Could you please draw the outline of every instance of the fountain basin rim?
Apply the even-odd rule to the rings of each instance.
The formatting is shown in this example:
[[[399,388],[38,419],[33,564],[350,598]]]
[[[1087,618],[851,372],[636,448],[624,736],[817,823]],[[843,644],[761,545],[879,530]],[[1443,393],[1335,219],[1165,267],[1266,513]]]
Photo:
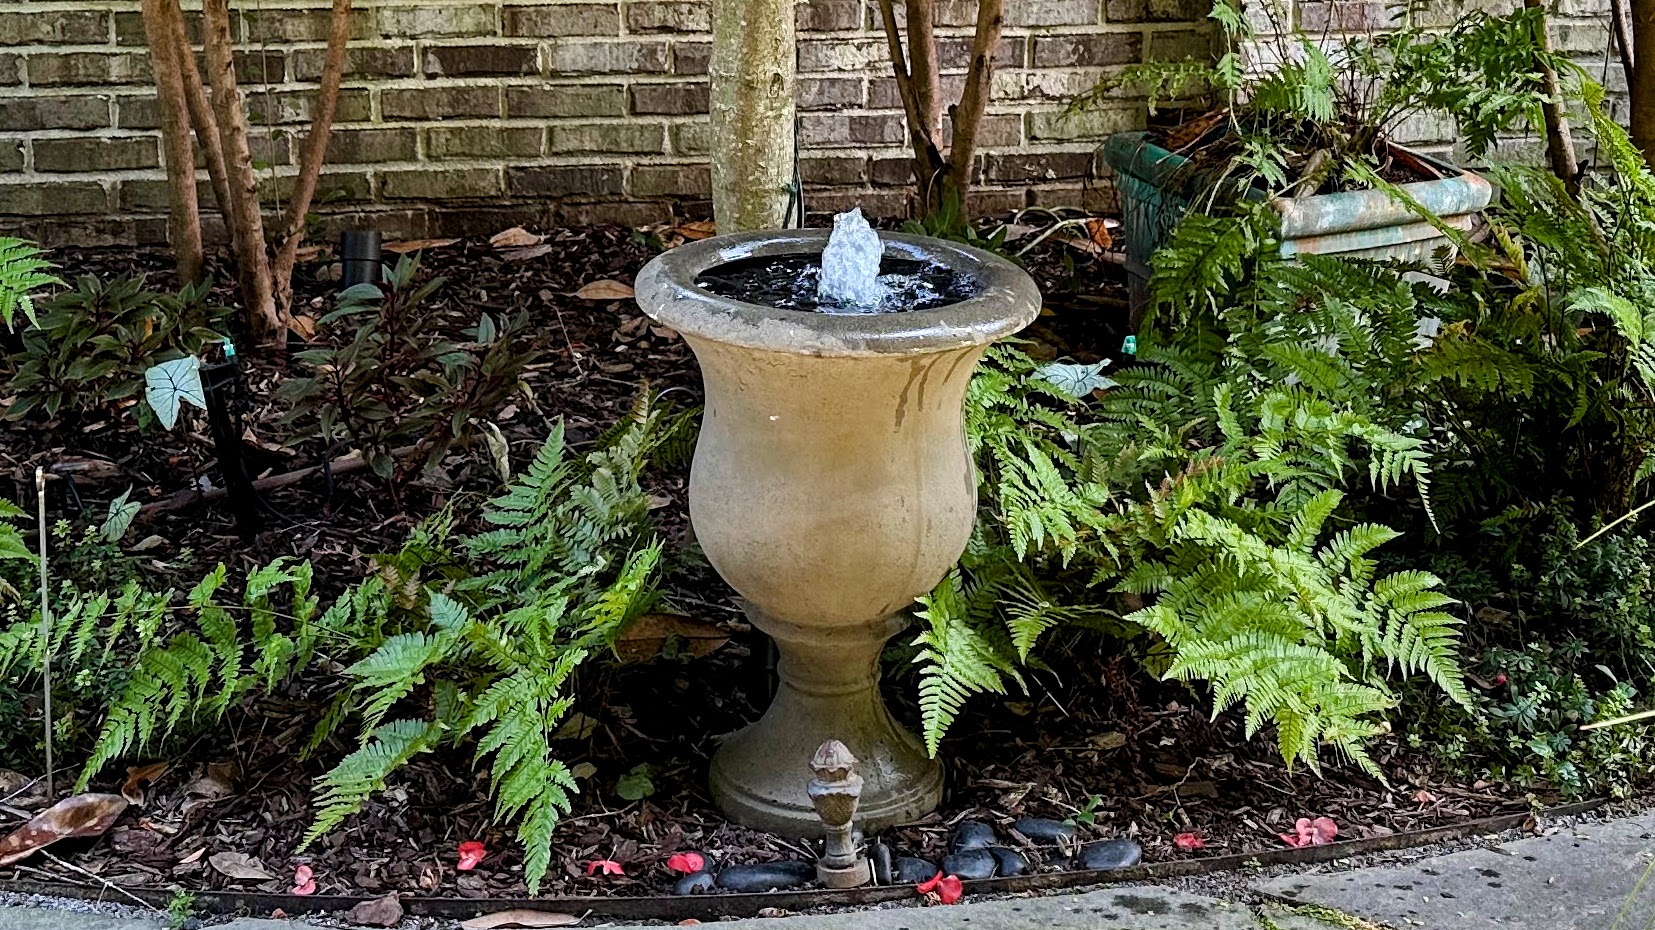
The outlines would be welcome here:
[[[990,343],[1022,329],[1038,315],[1042,301],[1037,286],[1024,271],[1005,259],[959,243],[900,233],[880,232],[887,256],[937,263],[970,277],[981,287],[978,295],[934,309],[885,313],[839,314],[784,309],[736,300],[708,292],[693,283],[706,270],[743,259],[819,254],[826,245],[830,229],[752,231],[714,237],[682,245],[654,258],[635,279],[636,300],[648,316],[688,337],[759,350],[818,356],[896,356],[926,354]]]

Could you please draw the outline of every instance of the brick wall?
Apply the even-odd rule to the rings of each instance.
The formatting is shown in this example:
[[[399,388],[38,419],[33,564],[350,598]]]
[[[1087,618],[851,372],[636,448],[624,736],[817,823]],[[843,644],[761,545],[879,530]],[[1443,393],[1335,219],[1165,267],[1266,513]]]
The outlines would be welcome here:
[[[369,212],[388,235],[413,236],[491,231],[513,223],[645,222],[708,212],[707,122],[708,4],[705,0],[357,0],[346,83],[317,211],[337,224]],[[166,203],[155,107],[136,0],[0,0],[0,227],[57,242],[157,241],[163,234]],[[1032,204],[1104,203],[1109,195],[1096,147],[1106,134],[1143,125],[1144,106],[1129,99],[1071,120],[1061,116],[1065,101],[1114,67],[1150,56],[1175,59],[1210,53],[1205,0],[1011,0],[982,145],[980,207],[994,211]],[[797,9],[801,164],[810,209],[829,210],[860,203],[878,213],[901,213],[909,181],[901,109],[888,68],[876,0],[801,0]],[[238,66],[255,130],[255,152],[272,206],[285,194],[321,66],[328,0],[238,0]],[[944,56],[956,83],[966,57],[975,3],[943,0]]]

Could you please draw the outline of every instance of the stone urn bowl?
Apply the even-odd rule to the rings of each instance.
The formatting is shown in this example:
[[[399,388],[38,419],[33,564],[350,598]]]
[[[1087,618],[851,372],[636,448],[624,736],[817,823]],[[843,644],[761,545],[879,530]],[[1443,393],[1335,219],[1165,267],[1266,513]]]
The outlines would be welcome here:
[[[947,266],[975,283],[975,296],[938,308],[905,312],[847,314],[781,309],[715,295],[694,283],[707,270],[751,258],[819,255],[827,243],[827,229],[721,235],[678,247],[654,259],[636,279],[637,302],[652,319],[677,331],[694,351],[703,373],[706,403],[689,483],[689,509],[695,536],[712,565],[743,599],[751,622],[774,639],[779,653],[778,691],[763,719],[728,738],[711,762],[712,797],[735,822],[791,836],[819,836],[823,832],[806,791],[811,756],[825,740],[840,739],[858,759],[865,783],[857,822],[867,831],[923,817],[941,801],[942,771],[917,738],[894,721],[878,692],[880,654],[887,640],[909,624],[908,608],[954,565],[971,535],[978,497],[963,427],[963,398],[976,364],[989,344],[1028,325],[1040,310],[1040,293],[1027,274],[1001,258],[953,242],[882,233],[885,260],[907,259]]]

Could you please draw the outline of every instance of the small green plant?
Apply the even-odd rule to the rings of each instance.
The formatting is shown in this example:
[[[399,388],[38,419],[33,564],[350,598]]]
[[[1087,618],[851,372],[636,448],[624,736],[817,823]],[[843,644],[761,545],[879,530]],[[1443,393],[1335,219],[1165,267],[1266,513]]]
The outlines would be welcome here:
[[[358,448],[375,474],[386,480],[437,464],[454,446],[469,443],[482,423],[520,389],[521,372],[537,355],[517,338],[526,319],[497,320],[485,312],[462,324],[454,310],[437,307],[433,298],[445,282],[441,277],[420,282],[417,261],[407,255],[384,269],[383,287],[361,283],[341,293],[337,308],[320,320],[319,346],[296,355],[309,372],[283,382],[277,396],[292,406],[284,421],[301,424],[308,435]]]
[[[194,915],[197,904],[197,897],[180,889],[175,889],[169,899],[164,913],[167,921],[167,930],[184,930],[197,921]]]
[[[1091,795],[1086,800],[1084,804],[1072,815],[1065,821],[1074,825],[1089,826],[1096,822],[1098,813],[1104,806],[1101,796]]]
[[[40,304],[34,324],[21,332],[22,350],[7,358],[12,370],[10,383],[18,398],[5,413],[8,419],[67,416],[80,419],[135,398],[143,389],[145,372],[157,363],[200,353],[205,345],[222,340],[234,311],[211,301],[211,281],[183,288],[176,296],[151,292],[141,276],[129,275],[109,281],[83,275],[72,288]]]
[[[30,242],[12,237],[0,237],[0,322],[10,329],[16,316],[20,311],[31,323],[36,319],[32,296],[38,289],[63,284],[52,272],[52,264],[43,257],[44,253]]]

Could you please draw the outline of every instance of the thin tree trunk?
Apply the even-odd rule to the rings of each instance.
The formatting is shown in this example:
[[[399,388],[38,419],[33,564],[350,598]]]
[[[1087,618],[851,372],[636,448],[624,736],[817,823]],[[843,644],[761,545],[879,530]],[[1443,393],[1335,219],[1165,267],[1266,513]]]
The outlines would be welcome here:
[[[1578,187],[1578,165],[1560,83],[1554,69],[1547,63],[1539,62],[1544,90],[1550,99],[1542,108],[1546,128],[1548,159],[1552,171],[1565,185],[1572,194]],[[1524,0],[1526,8],[1542,11],[1536,22],[1535,44],[1545,54],[1551,53],[1551,44],[1543,0]]]
[[[227,229],[233,233],[233,228],[227,174],[219,132],[186,29],[182,10],[176,0],[164,0],[164,10],[169,37],[166,46],[176,58],[183,85],[184,99],[198,144],[203,152],[218,209]]]
[[[1635,59],[1634,42],[1627,0],[1609,0],[1618,55],[1626,79],[1630,82],[1635,68]]]
[[[142,0],[141,16],[150,50],[157,91],[170,199],[169,238],[175,254],[178,274],[183,283],[194,284],[202,280],[204,255],[196,181],[194,149],[179,58],[172,44],[166,6],[172,0]]]
[[[940,180],[946,176],[947,163],[941,151],[940,130],[927,130],[935,122],[940,123],[940,117],[922,107],[914,73],[910,71],[902,40],[896,21],[893,0],[879,0],[880,11],[899,95],[903,105],[911,148],[913,152],[912,167],[919,195],[917,214],[924,215],[940,206]],[[933,98],[932,106],[940,112],[941,98]],[[934,66],[937,60],[934,53],[925,56]],[[911,7],[915,4],[932,0],[906,0]]]
[[[284,338],[286,328],[275,302],[259,200],[258,184],[248,139],[248,126],[234,72],[229,0],[203,0],[204,39],[209,81],[212,87],[212,103],[224,152],[231,209],[234,245],[243,279],[243,294],[253,335],[261,342],[278,343]]]
[[[1631,109],[1630,129],[1633,140],[1643,154],[1646,162],[1655,168],[1655,0],[1630,0],[1633,59],[1635,66],[1628,76]]]
[[[794,0],[712,0],[713,47],[709,71],[712,150],[711,169],[715,219],[721,233],[782,227],[787,222],[795,172],[795,117],[796,53]]]
[[[314,196],[336,113],[344,70],[351,15],[351,0],[334,0],[327,49],[311,126],[301,153],[299,167],[272,273],[275,303],[283,317],[290,315],[292,300],[292,276],[299,248],[304,238],[306,218]]]
[[[953,193],[960,198],[962,205],[971,184],[977,138],[991,90],[993,62],[1003,30],[1004,0],[978,0],[978,13],[970,63],[960,103],[953,113],[953,135],[949,158],[951,169],[949,183]]]
[[[906,0],[906,14],[911,64],[911,77],[916,99],[916,105],[924,120],[923,130],[930,139],[940,140],[942,136],[943,118],[945,110],[940,71],[940,56],[935,29],[935,0]]]

